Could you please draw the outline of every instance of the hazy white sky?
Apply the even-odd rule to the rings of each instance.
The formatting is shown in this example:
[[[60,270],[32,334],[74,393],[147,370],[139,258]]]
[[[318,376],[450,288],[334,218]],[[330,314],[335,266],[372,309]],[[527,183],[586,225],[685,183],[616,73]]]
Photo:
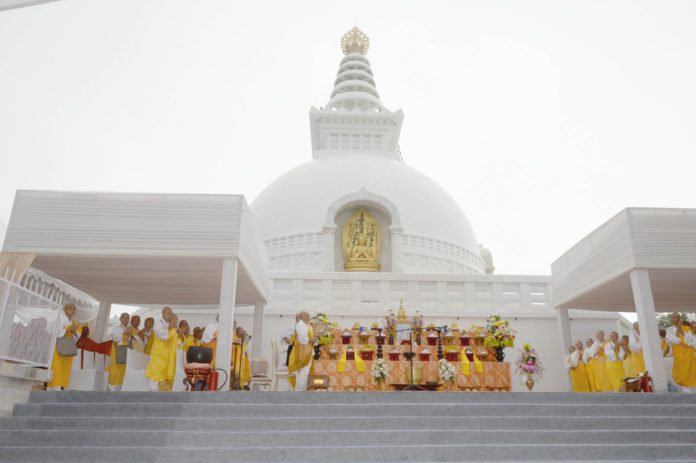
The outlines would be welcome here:
[[[341,55],[339,37],[356,22],[371,38],[370,58],[382,100],[388,108],[405,110],[401,147],[405,162],[439,181],[462,206],[481,242],[492,249],[498,273],[547,274],[552,261],[595,227],[626,206],[696,207],[696,93],[696,2],[690,1],[388,1],[280,1],[64,0],[54,3],[0,13],[0,221],[8,221],[15,189],[51,189],[245,194],[249,202],[276,177],[311,158],[307,109],[326,104]]]

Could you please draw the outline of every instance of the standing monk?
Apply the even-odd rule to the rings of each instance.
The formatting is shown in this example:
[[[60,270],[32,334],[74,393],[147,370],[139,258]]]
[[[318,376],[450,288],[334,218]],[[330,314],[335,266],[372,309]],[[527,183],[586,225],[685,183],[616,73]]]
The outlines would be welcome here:
[[[611,385],[609,381],[608,373],[606,363],[605,345],[606,345],[605,335],[603,330],[598,330],[596,334],[596,339],[593,345],[590,353],[592,358],[592,368],[594,369],[595,385],[595,390],[598,392],[607,392],[611,391]]]
[[[173,315],[171,307],[164,307],[162,310],[162,316],[156,323],[153,330],[153,337],[154,339],[148,365],[145,371],[145,376],[150,379],[150,386],[152,391],[160,391],[160,382],[167,382],[170,356],[169,340],[170,334],[170,321]]]
[[[212,349],[212,358],[211,367],[215,369],[216,352],[217,338],[218,334],[219,320],[219,315],[217,315],[215,321],[208,324],[204,328],[201,340],[201,345],[208,348]]]
[[[298,319],[293,336],[293,345],[289,360],[288,373],[295,373],[295,377],[291,379],[296,391],[307,391],[309,373],[311,366],[313,350],[311,342],[313,335],[310,331],[311,329],[309,325],[310,318],[309,313],[303,311],[298,314]]]
[[[584,360],[584,352],[582,340],[577,340],[575,346],[575,350],[571,356],[570,360],[575,370],[575,392],[591,392],[587,371],[587,367]]]
[[[619,341],[619,337],[617,332],[613,331],[610,334],[610,340],[605,343],[604,353],[606,360],[606,369],[611,391],[618,392],[623,382],[625,376],[623,362],[625,356],[625,352]]]
[[[68,387],[73,360],[73,356],[63,356],[58,353],[58,349],[54,347],[53,360],[51,365],[51,369],[53,373],[52,379],[46,387],[50,390],[60,390]],[[76,322],[72,320],[76,309],[75,304],[69,303],[64,306],[63,310],[59,312],[57,324],[58,328],[57,338],[67,337],[68,338],[76,338],[78,334],[82,332],[82,327]]]
[[[670,322],[673,324],[667,328],[665,338],[671,349],[674,362],[673,361],[672,375],[675,383],[682,388],[683,392],[691,392],[690,381],[690,370],[694,361],[693,349],[687,343],[687,335],[691,331],[683,325],[680,313],[675,312],[670,315]]]
[[[583,362],[586,366],[586,370],[588,379],[588,383],[590,388],[590,392],[597,392],[595,373],[592,352],[594,344],[594,340],[591,338],[586,339],[586,348],[583,352]]]
[[[124,312],[119,317],[120,324],[112,329],[112,343],[110,357],[110,363],[108,368],[109,372],[107,386],[109,391],[120,391],[122,386],[126,368],[126,364],[117,364],[116,346],[128,346],[130,339],[130,329],[128,323],[130,318],[129,314]]]
[[[639,324],[637,321],[633,323],[633,330],[629,335],[629,348],[631,352],[632,368],[632,376],[638,376],[646,371],[642,349],[640,334]]]

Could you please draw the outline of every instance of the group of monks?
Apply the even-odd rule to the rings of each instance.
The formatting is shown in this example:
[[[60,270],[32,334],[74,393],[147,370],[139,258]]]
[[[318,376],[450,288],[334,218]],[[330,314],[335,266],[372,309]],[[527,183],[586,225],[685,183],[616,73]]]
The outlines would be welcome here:
[[[601,330],[597,331],[595,338],[588,338],[585,342],[578,340],[569,349],[564,361],[570,376],[573,392],[618,392],[622,387],[626,378],[635,377],[644,374],[646,370],[641,342],[639,324],[635,322],[631,333],[620,337],[614,330],[609,334],[609,339],[605,339],[605,333]],[[671,381],[675,387],[683,392],[696,392],[696,321],[689,324],[683,322],[679,313],[673,313],[670,318],[671,325],[665,329],[660,329],[662,357],[673,357],[673,367],[671,373]]]
[[[150,381],[150,388],[154,391],[167,391],[172,390],[176,369],[177,350],[181,350],[184,354],[193,346],[201,346],[211,348],[214,356],[216,350],[218,325],[217,321],[210,323],[204,328],[196,327],[192,330],[187,320],[180,320],[170,307],[163,307],[160,320],[149,317],[145,319],[143,328],[139,316],[122,313],[119,318],[119,325],[112,330],[111,337],[112,342],[108,372],[107,388],[111,391],[121,391],[126,371],[126,363],[117,363],[117,347],[121,346],[126,349],[140,352],[150,357],[144,374]],[[247,335],[243,328],[235,326],[235,333],[233,346],[232,373],[238,375],[240,388],[246,387],[251,377],[251,369],[245,344],[238,341]],[[61,355],[55,348],[52,365],[53,376],[47,387],[55,390],[68,389],[73,357]],[[84,327],[72,320],[75,310],[74,304],[67,304],[59,314],[57,338],[78,338]]]

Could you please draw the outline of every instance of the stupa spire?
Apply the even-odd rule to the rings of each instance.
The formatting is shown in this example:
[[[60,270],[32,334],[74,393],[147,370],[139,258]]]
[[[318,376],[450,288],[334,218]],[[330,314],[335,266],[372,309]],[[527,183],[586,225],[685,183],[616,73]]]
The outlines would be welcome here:
[[[326,155],[362,153],[390,157],[400,161],[398,142],[403,116],[402,110],[391,112],[381,102],[370,63],[366,57],[370,44],[370,38],[355,25],[342,36],[340,44],[344,56],[340,63],[329,101],[324,107],[310,109],[310,119],[313,154],[314,158]]]
[[[330,108],[341,108],[350,110],[355,109],[380,111],[384,108],[379,96],[369,61],[365,56],[369,47],[369,37],[356,26],[351,29],[342,36],[341,47],[345,56],[340,63],[330,100],[326,106]]]

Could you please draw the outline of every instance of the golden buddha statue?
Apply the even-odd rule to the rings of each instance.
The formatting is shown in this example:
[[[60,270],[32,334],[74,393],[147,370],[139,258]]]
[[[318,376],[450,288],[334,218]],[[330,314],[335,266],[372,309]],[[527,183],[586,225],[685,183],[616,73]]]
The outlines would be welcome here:
[[[379,263],[380,247],[380,235],[378,222],[365,209],[361,208],[356,211],[348,222],[344,225],[343,232],[343,241],[344,269],[347,271],[378,271],[382,268]]]

